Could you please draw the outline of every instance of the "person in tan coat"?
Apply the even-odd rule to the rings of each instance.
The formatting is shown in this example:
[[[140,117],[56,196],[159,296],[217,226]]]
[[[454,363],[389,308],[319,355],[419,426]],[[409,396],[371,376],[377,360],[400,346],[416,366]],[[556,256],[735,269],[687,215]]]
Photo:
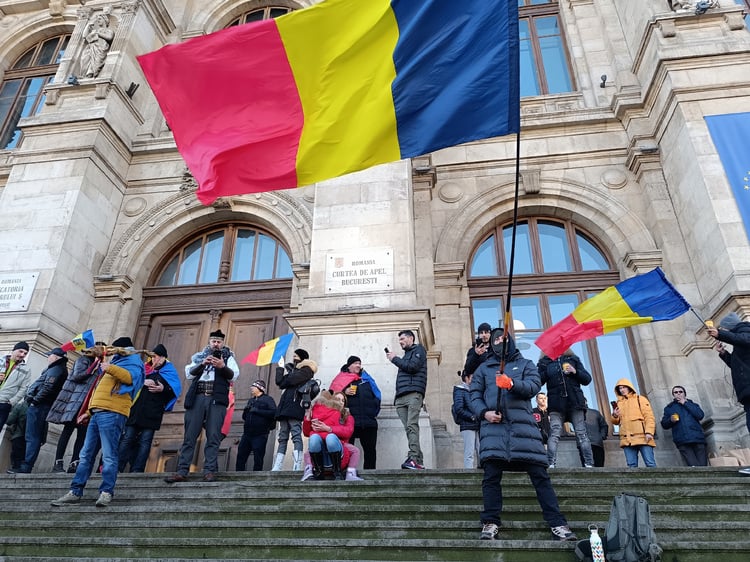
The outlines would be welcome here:
[[[654,454],[655,442],[654,437],[656,426],[655,417],[651,406],[647,398],[639,395],[630,381],[623,378],[617,382],[614,389],[617,396],[616,405],[613,401],[612,423],[619,426],[620,446],[623,449],[628,467],[638,467],[638,454],[639,451],[647,467],[656,467]]]

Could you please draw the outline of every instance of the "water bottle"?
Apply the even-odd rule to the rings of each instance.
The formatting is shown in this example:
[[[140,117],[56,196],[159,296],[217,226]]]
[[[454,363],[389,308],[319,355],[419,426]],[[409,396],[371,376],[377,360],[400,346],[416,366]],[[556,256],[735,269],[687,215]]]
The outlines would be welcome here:
[[[592,557],[593,562],[605,562],[605,560],[602,541],[598,533],[598,529],[596,525],[589,525],[590,537],[590,542]]]

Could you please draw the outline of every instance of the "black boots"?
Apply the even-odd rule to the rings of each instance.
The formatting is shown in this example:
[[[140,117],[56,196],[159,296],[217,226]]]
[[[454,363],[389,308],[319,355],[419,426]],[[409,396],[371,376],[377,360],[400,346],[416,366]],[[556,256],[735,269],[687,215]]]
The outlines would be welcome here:
[[[333,467],[334,479],[337,480],[345,480],[345,476],[344,472],[341,467],[342,457],[342,452],[329,452]]]
[[[315,453],[311,452],[310,457],[313,469],[313,474],[312,478],[315,480],[324,480],[324,466],[323,453],[321,452]]]
[[[63,459],[59,459],[55,461],[52,471],[54,473],[64,473],[65,471],[64,467],[63,466]]]

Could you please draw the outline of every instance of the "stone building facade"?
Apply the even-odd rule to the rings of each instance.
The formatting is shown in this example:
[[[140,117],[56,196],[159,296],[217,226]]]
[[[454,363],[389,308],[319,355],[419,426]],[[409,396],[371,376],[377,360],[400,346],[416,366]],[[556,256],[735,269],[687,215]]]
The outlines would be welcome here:
[[[89,327],[103,341],[130,334],[143,349],[162,342],[179,368],[204,344],[210,331],[221,327],[240,358],[265,341],[291,330],[320,366],[318,375],[325,387],[349,355],[359,355],[383,391],[378,468],[397,468],[406,452],[406,440],[392,407],[396,369],[385,360],[383,347],[398,349],[396,332],[409,327],[428,350],[429,382],[421,427],[427,467],[462,467],[460,436],[450,417],[452,390],[479,321],[500,322],[507,285],[507,244],[515,191],[516,137],[490,139],[375,168],[301,189],[227,198],[205,207],[195,198],[195,186],[136,61],[138,55],[258,17],[271,17],[311,5],[314,0],[87,0],[0,0],[0,139],[0,279],[13,295],[0,305],[0,350],[5,351],[22,338],[32,343],[31,365],[40,372],[43,353]],[[683,6],[673,13],[666,0],[520,0],[523,63],[529,88],[521,102],[519,218],[523,226],[513,304],[516,334],[530,358],[537,359],[532,339],[578,301],[618,281],[660,266],[701,317],[717,319],[731,310],[750,316],[750,252],[747,231],[703,117],[750,111],[750,40],[740,1],[720,0],[700,15]],[[630,376],[660,414],[674,384],[682,384],[706,412],[705,426],[711,450],[750,445],[728,375],[696,315],[688,314],[674,321],[642,325],[623,332],[617,341],[590,342],[580,347],[595,374],[588,401],[607,415],[613,379]],[[255,378],[273,379],[272,368],[243,365],[236,391],[239,408],[221,454],[229,470],[242,427],[240,412]],[[149,470],[169,470],[181,438],[180,404],[155,441]],[[664,464],[678,461],[668,435],[660,435],[658,458]],[[568,267],[550,268],[557,248],[572,252]],[[240,275],[240,261],[252,245],[252,268]],[[340,270],[369,281],[342,284]],[[607,464],[625,464],[618,453]]]

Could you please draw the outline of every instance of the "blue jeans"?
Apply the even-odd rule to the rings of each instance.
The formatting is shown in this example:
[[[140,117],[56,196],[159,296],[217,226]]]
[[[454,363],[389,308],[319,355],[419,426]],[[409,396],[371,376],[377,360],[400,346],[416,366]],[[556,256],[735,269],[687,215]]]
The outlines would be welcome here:
[[[100,446],[102,451],[102,481],[98,491],[113,494],[118,474],[119,441],[127,418],[121,414],[109,411],[95,412],[90,419],[85,441],[80,456],[80,461],[70,487],[71,493],[77,496],[81,497],[87,482],[91,474],[96,454]]]
[[[38,457],[42,445],[42,441],[46,433],[46,418],[52,404],[44,404],[42,405],[30,405],[27,411],[25,436],[26,442],[26,449],[24,461],[21,466],[20,472],[30,473]]]
[[[656,467],[656,464],[654,454],[654,448],[647,445],[641,445],[637,446],[625,446],[623,449],[628,467],[638,467],[638,455],[639,451],[643,459],[646,467]]]
[[[130,464],[130,473],[143,473],[150,453],[151,447],[155,432],[155,430],[142,428],[136,425],[127,425],[120,441],[119,448],[119,468],[120,472],[124,471],[128,463]]]
[[[479,432],[474,430],[461,430],[461,434],[463,439],[464,451],[464,468],[471,469],[475,468],[475,463],[478,458],[479,440]]]
[[[542,510],[544,519],[550,527],[555,527],[568,524],[560,510],[556,494],[553,488],[546,467],[520,462],[506,462],[493,459],[483,461],[484,475],[482,483],[482,491],[484,508],[480,515],[481,523],[492,523],[500,525],[503,502],[501,482],[504,470],[526,472],[535,489],[538,502]]]
[[[332,433],[326,434],[325,441],[319,434],[312,434],[309,439],[308,447],[311,454],[318,453],[323,453],[324,457],[324,464],[327,465],[331,463],[329,453],[343,453],[343,447],[339,437]]]

